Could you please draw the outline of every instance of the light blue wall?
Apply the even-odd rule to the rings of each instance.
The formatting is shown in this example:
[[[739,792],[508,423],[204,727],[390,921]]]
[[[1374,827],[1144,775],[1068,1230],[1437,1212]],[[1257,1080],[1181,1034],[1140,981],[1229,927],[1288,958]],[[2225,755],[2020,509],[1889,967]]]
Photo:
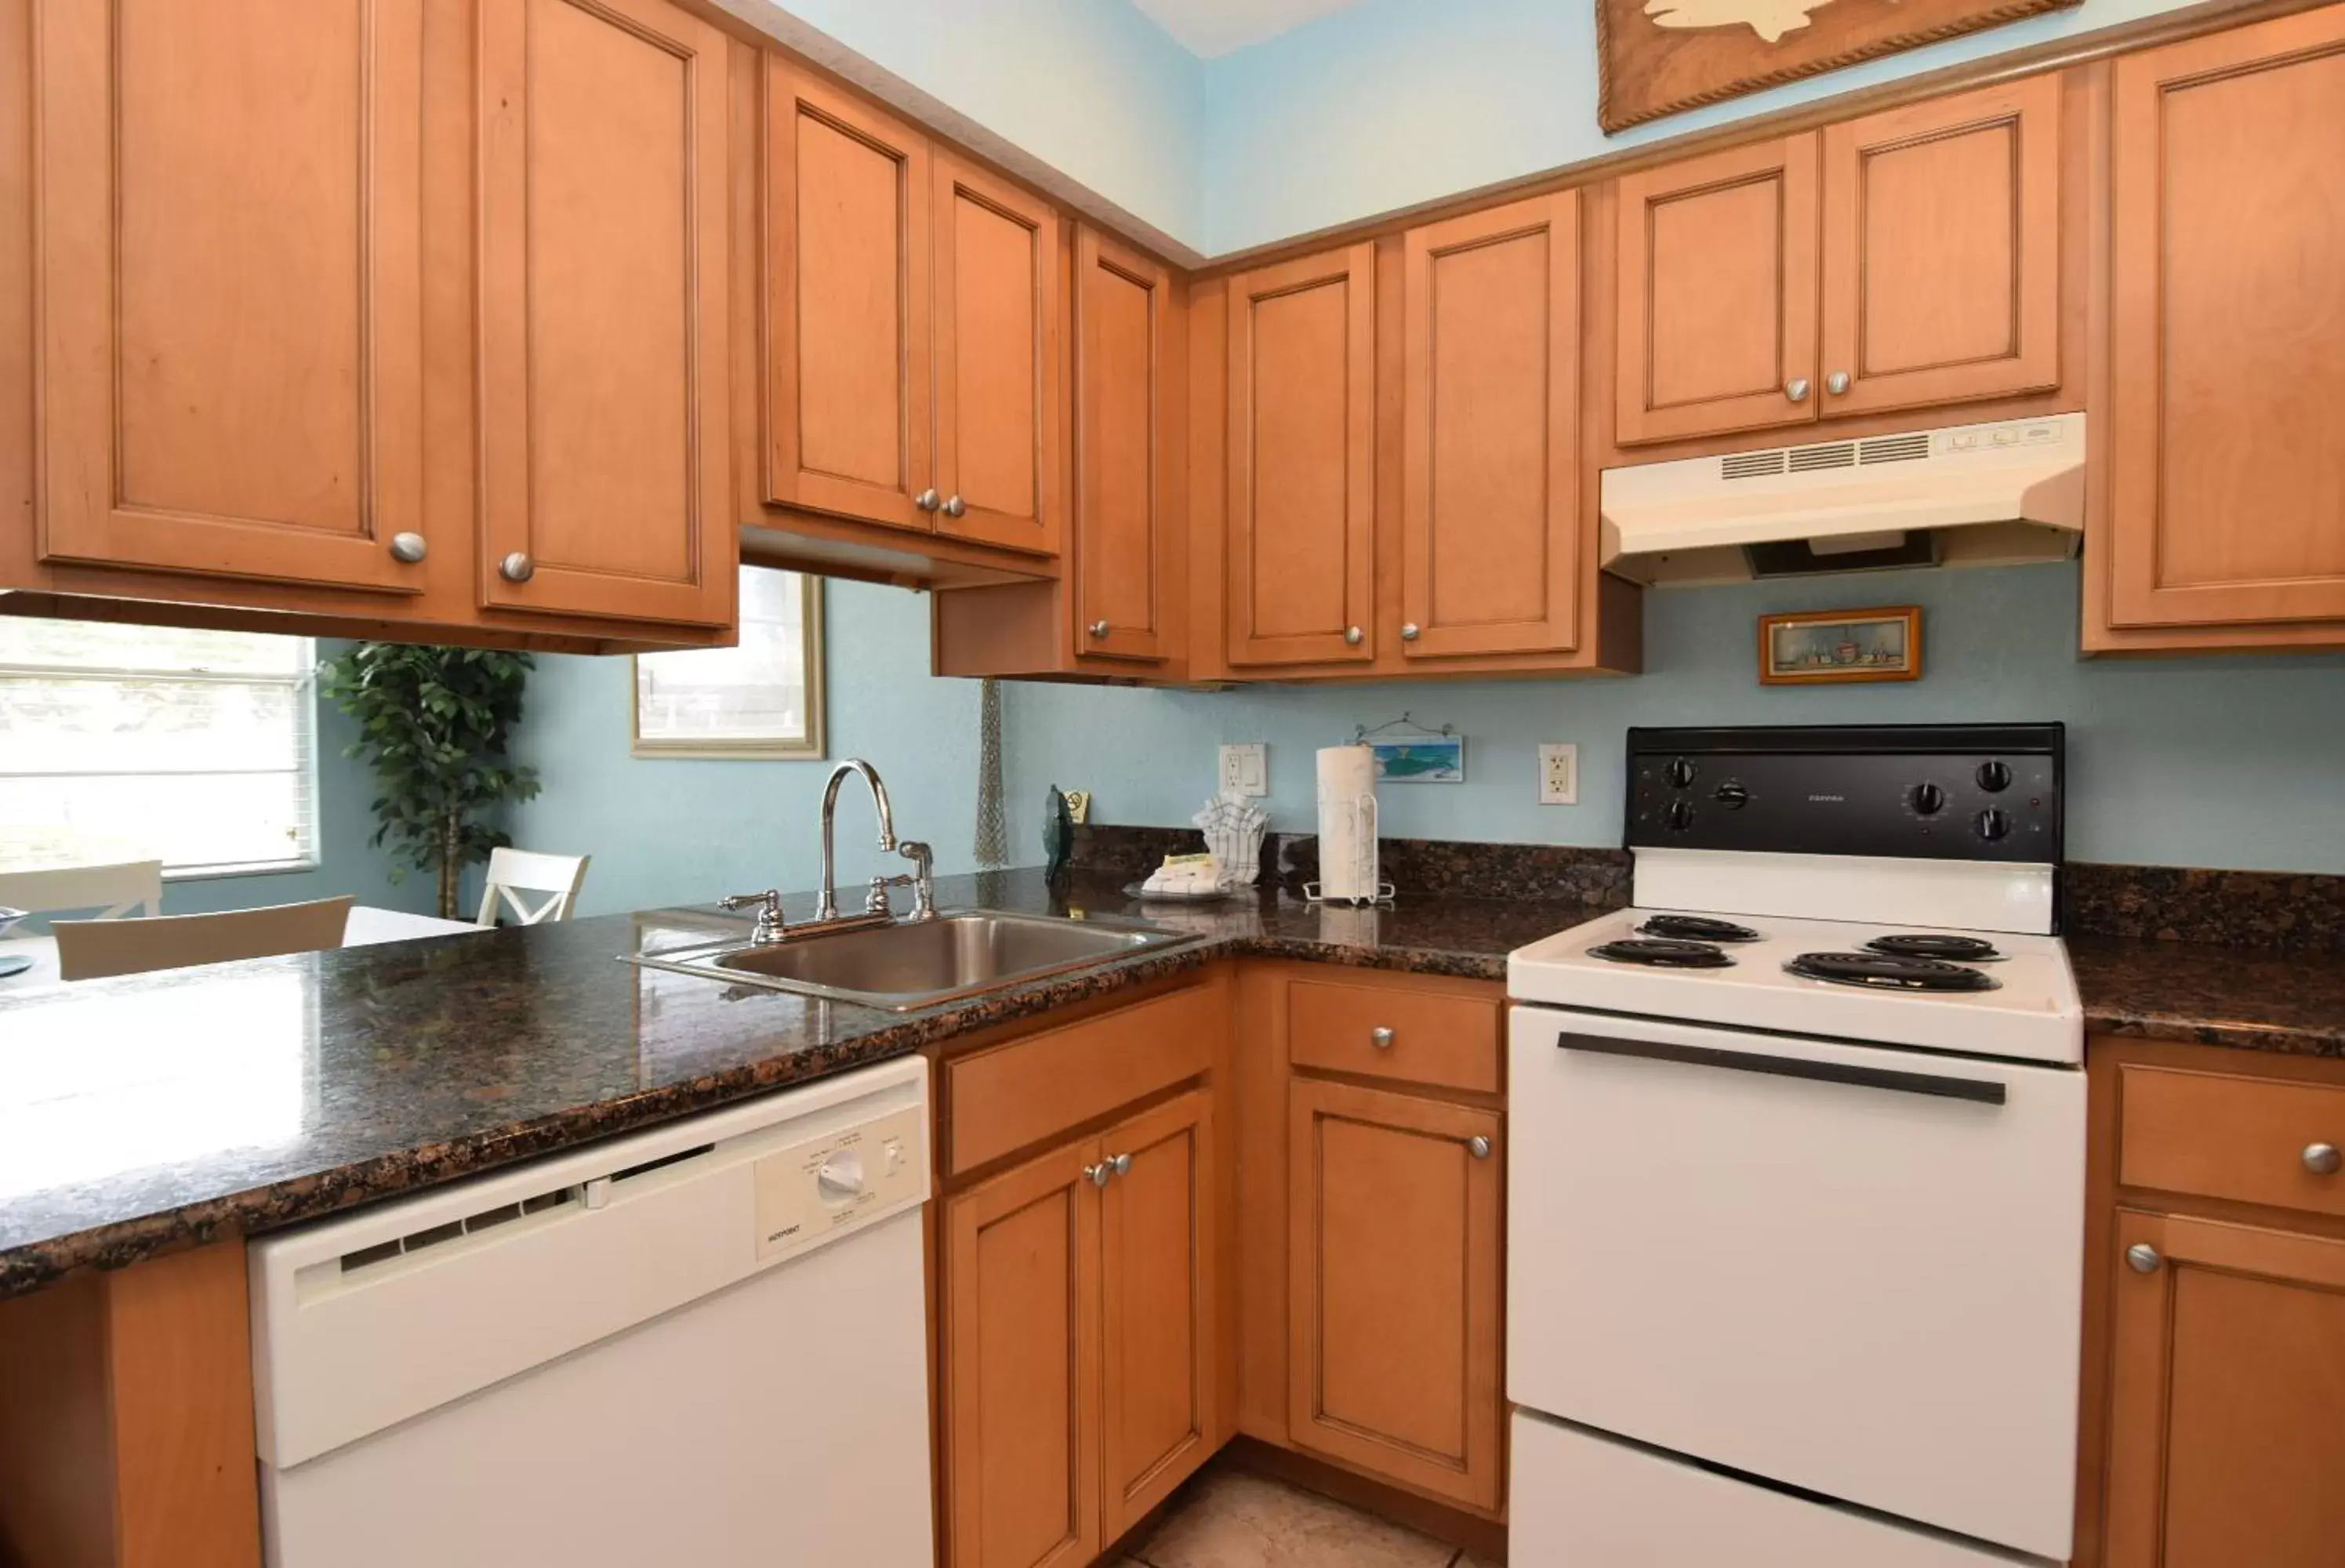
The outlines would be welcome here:
[[[2069,857],[2083,860],[2345,873],[2345,655],[2085,662],[2077,657],[2076,570],[2057,566],[1928,572],[1647,593],[1644,675],[1629,678],[1250,689],[1218,693],[1021,685],[1009,691],[1006,710],[1013,862],[1034,859],[1030,807],[1051,784],[1093,789],[1098,821],[1183,825],[1213,790],[1218,743],[1268,742],[1273,827],[1308,833],[1315,824],[1315,750],[1409,710],[1426,724],[1455,723],[1468,737],[1467,784],[1384,786],[1378,804],[1388,835],[1612,845],[1620,842],[1623,732],[1630,725],[2063,720],[2069,727]],[[1755,619],[1761,612],[1903,603],[1924,606],[1925,676],[1917,683],[1812,689],[1760,688],[1755,678]],[[1579,805],[1537,804],[1536,746],[1544,741],[1578,744],[1581,773]]]
[[[1200,183],[1204,66],[1125,0],[776,0],[777,5],[1183,242],[1195,246],[1204,230]]]
[[[818,800],[832,761],[735,761],[633,758],[629,750],[631,661],[623,657],[541,656],[513,756],[539,769],[543,793],[509,814],[508,829],[523,848],[593,856],[580,905],[582,914],[609,913],[695,902],[773,885],[797,892],[817,885]],[[910,592],[836,581],[826,585],[830,758],[862,756],[878,767],[889,790],[898,835],[930,843],[940,872],[968,871],[973,860],[979,683],[929,675],[929,601]],[[876,851],[871,804],[858,784],[848,785],[838,808],[839,879],[847,886],[909,865]]]
[[[1594,0],[1362,0],[1359,4],[1207,65],[1203,177],[1206,253],[1244,248],[1777,108],[2170,9],[2188,0],[2086,0],[2079,6],[1835,72],[1605,137],[1598,126]]]

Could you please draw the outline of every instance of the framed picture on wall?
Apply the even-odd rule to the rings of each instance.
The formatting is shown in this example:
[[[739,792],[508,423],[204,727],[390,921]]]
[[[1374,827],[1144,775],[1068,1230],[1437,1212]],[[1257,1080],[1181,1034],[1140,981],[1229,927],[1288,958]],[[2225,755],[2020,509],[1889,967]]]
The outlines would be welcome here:
[[[636,655],[633,669],[632,750],[636,756],[719,758],[822,758],[826,754],[822,581],[802,573],[745,565],[739,578],[739,638],[737,646]]]
[[[1910,681],[1918,679],[1922,671],[1921,611],[1918,606],[1761,615],[1759,622],[1760,678],[1762,685]]]

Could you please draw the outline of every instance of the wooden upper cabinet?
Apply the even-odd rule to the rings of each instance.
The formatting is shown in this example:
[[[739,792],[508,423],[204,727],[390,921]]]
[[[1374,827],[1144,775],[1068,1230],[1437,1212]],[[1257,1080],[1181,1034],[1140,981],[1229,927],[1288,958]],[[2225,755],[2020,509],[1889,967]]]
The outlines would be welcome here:
[[[729,499],[727,39],[716,29],[666,0],[480,0],[481,584],[489,605],[719,626],[734,618],[737,540]]]
[[[1579,193],[1568,191],[1412,229],[1405,238],[1405,425],[1401,647],[1407,657],[1568,651],[1576,645],[1579,581]]]
[[[935,523],[939,532],[980,542],[1047,554],[1059,549],[1066,268],[1057,212],[1049,203],[950,156],[934,156],[933,260],[936,487],[942,498]]]
[[[1809,134],[1677,162],[1620,177],[1617,187],[1617,440],[1624,445],[1812,422],[1815,419],[1819,244],[1817,139]]]
[[[2345,1406],[2345,1240],[2121,1209],[2116,1228],[2116,1249],[2149,1248],[2157,1260],[2147,1273],[2108,1259],[2115,1271],[2106,1568],[2332,1568],[2345,1536],[2345,1490],[2337,1485],[2337,1411]]]
[[[1101,1157],[1096,1141],[1052,1150],[944,1201],[942,1219],[944,1498],[947,1568],[1087,1568],[1103,1545],[1099,1507],[1100,1239],[1097,1190],[1085,1170]]]
[[[1374,568],[1375,258],[1373,245],[1364,243],[1234,276],[1227,283],[1227,653],[1231,664],[1250,665],[1371,660]]]
[[[1502,1289],[1499,1122],[1497,1112],[1333,1082],[1295,1078],[1290,1090],[1288,1421],[1293,1442],[1366,1472],[1469,1507],[1494,1510],[1500,1500],[1504,1401],[1499,1376]]]
[[[1166,449],[1168,374],[1182,346],[1171,339],[1172,278],[1162,266],[1085,226],[1077,231],[1073,292],[1075,491],[1071,572],[1077,585],[1072,599],[1077,649],[1083,652],[1155,662],[1167,658],[1166,542],[1173,533],[1172,459]]]
[[[401,592],[421,591],[420,569],[391,555],[393,536],[422,531],[421,0],[117,1],[35,5],[39,536],[42,559]]]
[[[1825,416],[1944,404],[2043,390],[2059,384],[2061,82],[2048,73],[2005,86],[1946,97],[1828,127],[1822,133],[1822,284],[1821,411]]]
[[[1109,1130],[1100,1140],[1102,1156],[1118,1168],[1100,1190],[1104,1362],[1101,1423],[1103,1502],[1101,1541],[1114,1541],[1167,1497],[1218,1446],[1214,1416],[1218,1247],[1213,1181],[1216,1151],[1210,1093],[1197,1088]]]
[[[2106,581],[2111,622],[2119,628],[2180,627],[2345,621],[2345,183],[2338,179],[2337,150],[2345,145],[2345,7],[2330,6],[2122,57],[2115,63],[2112,180],[2110,482]]]
[[[767,64],[765,317],[766,374],[764,493],[766,500],[908,529],[930,530],[936,513],[916,502],[934,483],[929,314],[931,302],[930,152],[923,135],[773,56]]]

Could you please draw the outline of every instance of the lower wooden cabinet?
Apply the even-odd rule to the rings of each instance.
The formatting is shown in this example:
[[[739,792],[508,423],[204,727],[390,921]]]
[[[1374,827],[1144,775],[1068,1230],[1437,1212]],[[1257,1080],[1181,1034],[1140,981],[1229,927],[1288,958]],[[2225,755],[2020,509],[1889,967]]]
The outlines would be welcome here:
[[[944,1200],[940,1220],[946,1562],[952,1568],[1081,1568],[1190,1475],[1219,1442],[1213,1423],[1216,1269],[1212,1098],[1193,1089],[1094,1136],[1051,1149]]]
[[[2115,1237],[2120,1258],[2115,1289],[2106,1568],[2331,1568],[2345,1557],[2345,1488],[2339,1485],[2338,1412],[2345,1408],[2345,1240],[2127,1209],[2118,1213]]]
[[[1474,1509],[1496,1509],[1502,1482],[1500,1117],[1497,1111],[1330,1081],[1295,1078],[1290,1087],[1288,1431],[1293,1444],[1362,1471]]]

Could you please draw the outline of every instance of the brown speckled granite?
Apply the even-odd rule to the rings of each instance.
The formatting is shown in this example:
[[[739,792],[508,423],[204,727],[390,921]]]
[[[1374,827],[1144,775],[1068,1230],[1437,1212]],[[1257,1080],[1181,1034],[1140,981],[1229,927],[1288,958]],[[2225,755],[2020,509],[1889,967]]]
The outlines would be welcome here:
[[[2345,1057],[2345,956],[2327,954],[2286,955],[2181,942],[2087,936],[2070,938],[2069,952],[2084,1003],[2087,1033],[2163,1039],[2299,1055]]]
[[[943,905],[1144,916],[1195,933],[1199,943],[920,1013],[892,1014],[620,964],[616,954],[746,930],[745,923],[706,911],[668,911],[434,938],[11,993],[0,988],[0,1298],[37,1289],[82,1266],[113,1267],[218,1237],[263,1231],[787,1086],[1244,952],[1490,979],[1503,978],[1506,952],[1573,921],[1557,907],[1422,898],[1394,911],[1325,910],[1274,890],[1208,906],[1142,906],[1122,895],[1122,875],[1077,874],[1055,899],[1031,870],[939,880]]]
[[[2075,936],[2147,938],[2208,945],[2345,955],[2345,875],[2072,863],[2063,868],[2062,893],[2065,927]]]

